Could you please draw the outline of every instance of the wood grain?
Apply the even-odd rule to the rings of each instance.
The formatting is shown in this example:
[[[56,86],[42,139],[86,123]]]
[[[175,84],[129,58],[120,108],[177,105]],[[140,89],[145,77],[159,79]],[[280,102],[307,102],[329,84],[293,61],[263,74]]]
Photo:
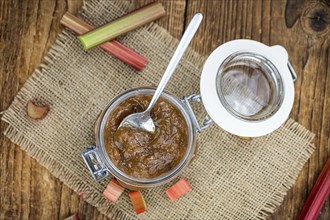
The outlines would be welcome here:
[[[298,74],[298,79],[295,84],[296,97],[291,117],[299,122],[316,134],[315,143],[317,149],[300,174],[295,185],[288,193],[283,203],[269,219],[296,219],[311,189],[330,154],[330,62],[329,58],[330,26],[330,1],[266,0],[209,0],[205,1],[189,0],[161,0],[167,12],[166,17],[156,22],[165,28],[175,37],[180,37],[185,27],[195,12],[201,12],[204,16],[203,23],[192,44],[195,50],[204,55],[208,55],[213,50],[221,44],[230,40],[242,38],[254,39],[269,45],[279,44],[284,46],[288,51],[291,62]],[[5,0],[0,3],[0,111],[7,109],[18,91],[42,59],[63,27],[58,23],[65,10],[76,14],[82,4],[82,0],[23,0]],[[4,137],[2,133],[6,127],[5,123],[0,122],[0,219],[62,219],[78,212],[82,219],[106,219],[103,215],[99,214],[97,210],[85,202],[75,193],[55,178],[44,168]],[[320,214],[318,219],[330,219],[330,199],[328,199]],[[132,0],[132,9],[141,6],[152,0]]]

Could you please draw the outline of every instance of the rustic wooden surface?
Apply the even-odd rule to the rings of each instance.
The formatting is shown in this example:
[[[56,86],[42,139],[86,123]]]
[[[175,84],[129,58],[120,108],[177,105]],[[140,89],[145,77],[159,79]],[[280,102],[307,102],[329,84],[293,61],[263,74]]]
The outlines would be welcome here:
[[[204,19],[200,30],[191,45],[200,53],[206,55],[221,44],[232,39],[245,38],[257,40],[269,45],[279,44],[287,48],[291,62],[298,74],[298,79],[295,84],[296,97],[291,117],[299,122],[316,134],[315,143],[317,149],[300,174],[295,185],[288,193],[283,203],[269,219],[296,219],[317,177],[330,154],[330,62],[329,58],[330,24],[330,1],[272,0],[240,0],[206,0],[202,1],[192,0],[162,0],[168,15],[157,22],[176,37],[180,37],[187,23],[194,13],[198,11],[204,13]],[[47,52],[57,35],[63,28],[59,23],[61,17],[66,10],[76,14],[82,4],[82,0],[0,0],[0,111],[7,109],[16,94]],[[6,128],[5,122],[0,123],[0,219],[62,219],[74,213],[78,212],[82,219],[106,219],[97,210],[80,199],[78,195],[64,185],[18,147],[10,142],[1,132]],[[319,219],[330,219],[330,199],[328,199],[320,214]],[[135,8],[144,4],[149,0],[131,0]]]

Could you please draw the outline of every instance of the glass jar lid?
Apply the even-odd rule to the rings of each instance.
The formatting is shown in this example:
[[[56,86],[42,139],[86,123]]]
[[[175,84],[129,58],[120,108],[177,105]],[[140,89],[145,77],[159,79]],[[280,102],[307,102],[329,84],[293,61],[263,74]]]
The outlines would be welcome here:
[[[293,82],[296,78],[293,70],[288,60],[288,53],[282,46],[276,45],[270,47],[257,41],[242,39],[227,42],[221,45],[212,52],[205,62],[202,72],[200,84],[201,98],[204,106],[211,119],[219,126],[230,133],[240,136],[247,137],[259,137],[270,133],[282,125],[287,119],[293,106],[294,96],[294,86]]]
[[[239,119],[251,121],[257,121],[264,120],[276,113],[282,103],[284,94],[283,87],[283,83],[280,75],[276,67],[265,57],[257,53],[245,51],[239,51],[232,54],[222,63],[217,72],[216,83],[217,93],[219,98],[226,110]]]

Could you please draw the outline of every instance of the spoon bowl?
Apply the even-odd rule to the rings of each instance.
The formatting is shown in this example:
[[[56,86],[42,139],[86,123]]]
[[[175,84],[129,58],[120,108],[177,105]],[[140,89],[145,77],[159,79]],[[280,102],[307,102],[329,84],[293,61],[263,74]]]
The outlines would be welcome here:
[[[145,112],[136,113],[129,115],[122,121],[119,127],[127,127],[140,128],[148,132],[153,133],[155,132],[155,125],[150,115],[150,112],[148,111],[143,111]]]

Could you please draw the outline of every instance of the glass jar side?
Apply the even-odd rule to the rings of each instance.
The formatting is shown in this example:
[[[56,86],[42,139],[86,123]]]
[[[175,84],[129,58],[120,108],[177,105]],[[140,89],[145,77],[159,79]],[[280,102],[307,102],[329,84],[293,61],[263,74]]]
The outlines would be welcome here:
[[[160,176],[155,178],[149,179],[141,179],[132,177],[124,173],[113,164],[108,156],[106,152],[104,140],[104,131],[107,120],[112,110],[120,103],[124,100],[132,96],[140,94],[153,94],[154,90],[153,88],[138,88],[136,89],[130,90],[116,97],[105,109],[100,115],[97,121],[95,129],[96,137],[96,145],[99,150],[101,159],[112,175],[124,186],[131,189],[135,189],[148,188],[158,186],[166,183],[176,177],[189,163],[194,156],[195,151],[196,147],[196,137],[195,128],[192,123],[186,108],[184,104],[175,96],[167,92],[165,92],[162,96],[176,106],[180,111],[184,117],[188,127],[189,141],[186,153],[181,161],[178,166],[171,171]]]

